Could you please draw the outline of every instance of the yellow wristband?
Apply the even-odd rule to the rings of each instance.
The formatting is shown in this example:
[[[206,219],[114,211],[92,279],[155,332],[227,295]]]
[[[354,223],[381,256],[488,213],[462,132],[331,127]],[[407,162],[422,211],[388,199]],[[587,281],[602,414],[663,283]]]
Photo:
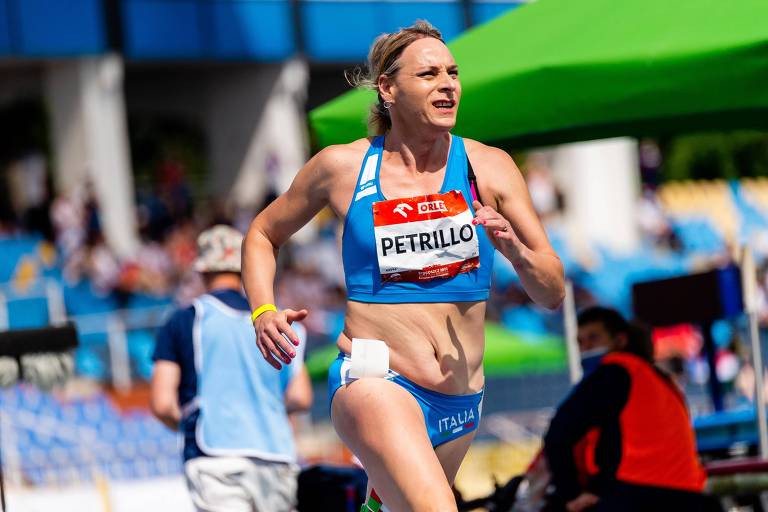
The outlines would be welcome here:
[[[277,307],[273,304],[268,303],[261,306],[252,312],[251,318],[254,323],[258,317],[265,312],[270,311],[277,312]]]

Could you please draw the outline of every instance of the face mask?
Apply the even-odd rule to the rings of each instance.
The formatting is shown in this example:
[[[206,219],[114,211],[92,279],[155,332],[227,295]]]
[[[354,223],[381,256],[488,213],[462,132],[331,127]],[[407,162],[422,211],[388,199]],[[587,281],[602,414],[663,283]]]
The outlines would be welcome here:
[[[599,365],[602,359],[609,351],[609,349],[605,347],[599,347],[581,353],[581,364],[584,376],[586,376],[593,372]]]

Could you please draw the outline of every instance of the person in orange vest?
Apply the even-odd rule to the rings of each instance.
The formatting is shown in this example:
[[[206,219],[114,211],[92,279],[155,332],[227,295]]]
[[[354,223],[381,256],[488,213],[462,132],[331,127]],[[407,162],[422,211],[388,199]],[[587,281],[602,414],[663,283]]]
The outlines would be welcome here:
[[[554,494],[549,502],[560,503],[568,512],[595,511],[697,511],[712,510],[712,504],[703,494],[706,475],[697,455],[694,433],[683,394],[670,377],[653,364],[653,346],[648,335],[629,323],[615,310],[602,307],[591,307],[578,316],[578,339],[585,375],[558,408],[544,439],[544,451],[549,467]]]

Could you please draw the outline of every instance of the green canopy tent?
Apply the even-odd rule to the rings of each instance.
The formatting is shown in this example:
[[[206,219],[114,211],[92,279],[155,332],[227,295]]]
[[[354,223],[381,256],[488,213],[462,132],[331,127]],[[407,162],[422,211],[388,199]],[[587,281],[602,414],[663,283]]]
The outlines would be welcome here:
[[[626,135],[645,135],[708,129],[768,128],[768,1],[764,0],[538,0],[467,32],[449,44],[460,69],[463,91],[456,134],[507,147],[521,147]],[[310,120],[319,147],[347,142],[366,135],[365,116],[376,95],[370,91],[351,91],[311,111]]]

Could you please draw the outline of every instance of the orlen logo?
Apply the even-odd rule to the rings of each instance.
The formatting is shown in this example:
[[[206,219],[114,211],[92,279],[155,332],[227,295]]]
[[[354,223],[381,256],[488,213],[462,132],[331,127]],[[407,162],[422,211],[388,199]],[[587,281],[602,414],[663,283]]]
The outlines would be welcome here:
[[[406,203],[399,203],[393,210],[394,213],[398,213],[404,217],[408,217],[407,216],[406,210],[413,210],[413,207]]]
[[[447,208],[443,200],[435,200],[437,201],[423,202],[417,204],[419,214],[424,214],[434,212],[448,212]]]

